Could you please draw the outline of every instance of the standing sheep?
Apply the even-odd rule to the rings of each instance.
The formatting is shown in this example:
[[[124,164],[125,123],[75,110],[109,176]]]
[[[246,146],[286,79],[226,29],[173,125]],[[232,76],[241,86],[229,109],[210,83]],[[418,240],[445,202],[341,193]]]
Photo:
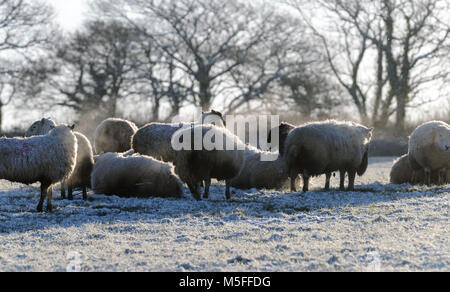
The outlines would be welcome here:
[[[171,140],[174,133],[184,127],[192,125],[194,123],[175,123],[171,124],[157,123],[151,123],[140,128],[132,138],[132,147],[135,152],[143,155],[147,155],[166,162],[174,162],[175,152],[172,147]],[[214,121],[217,126],[221,127],[225,126],[225,121],[224,121],[221,113],[213,110],[213,111],[202,114],[202,122]]]
[[[95,153],[98,154],[112,152],[125,152],[131,149],[131,145],[132,137],[138,129],[134,123],[126,120],[115,118],[110,118],[103,121],[96,129],[94,135],[94,145]]]
[[[181,182],[177,176],[173,173],[173,166],[169,164],[159,161],[147,156],[143,156],[135,155],[126,157],[122,154],[114,153],[107,153],[98,156],[92,173],[91,182],[93,191],[98,194],[115,195],[125,197],[147,197],[151,196],[170,197],[181,197],[183,192],[183,187]]]
[[[368,146],[371,139],[373,130],[358,124],[350,122],[328,121],[322,122],[310,123],[299,127],[291,131],[284,142],[284,149],[282,154],[285,160],[286,167],[291,179],[291,191],[295,191],[295,179],[299,173],[302,175],[304,184],[303,191],[308,191],[309,187],[309,180],[311,176],[326,174],[326,182],[325,189],[329,190],[331,174],[335,171],[340,171],[340,189],[344,190],[345,173],[348,172],[349,176],[348,190],[353,190],[356,173],[361,176],[365,173],[368,165]]]
[[[86,136],[78,132],[73,132],[77,139],[78,148],[77,153],[77,157],[75,169],[69,179],[61,182],[61,194],[62,198],[65,198],[65,186],[68,185],[68,199],[73,200],[73,195],[72,191],[73,187],[82,187],[83,199],[87,201],[87,188],[90,184],[90,176],[94,164],[93,151],[90,143]],[[56,126],[55,122],[49,119],[44,119],[36,122],[26,131],[26,136],[44,135],[48,133],[52,127]]]
[[[226,189],[225,194],[227,199],[231,198],[230,193],[231,179],[238,175],[244,164],[244,153],[245,145],[234,135],[224,128],[220,128],[212,125],[198,125],[182,129],[174,135],[174,140],[179,141],[186,137],[190,137],[190,142],[189,149],[183,149],[175,152],[175,156],[174,163],[176,172],[180,177],[188,186],[193,196],[197,200],[201,200],[200,191],[200,184],[203,179],[205,182],[205,187],[204,198],[208,198],[209,192],[210,182],[213,177],[219,180],[225,180],[226,184]],[[197,149],[194,141],[198,133],[203,142],[209,138],[217,147],[207,148],[204,143],[199,151],[191,149]],[[226,147],[231,145],[233,150]]]
[[[411,166],[409,159],[409,156],[406,154],[401,157],[395,161],[391,170],[390,175],[390,183],[395,184],[402,184],[406,183],[415,184],[420,181],[424,182],[425,175],[423,169],[419,169],[415,172],[415,176],[413,176],[414,169]],[[439,183],[439,178],[437,172],[431,172],[431,181],[434,183]],[[446,172],[445,183],[450,183],[450,169]]]
[[[56,127],[56,123],[52,120],[50,119],[44,118],[40,120],[33,123],[25,133],[25,137],[28,137],[41,135],[45,135],[51,131],[52,129]]]
[[[244,165],[239,175],[231,180],[231,186],[240,189],[249,189],[254,188],[275,189],[286,188],[289,184],[289,178],[285,170],[283,157],[279,156],[275,161],[263,161],[261,155],[269,154],[248,145],[244,154],[245,160]]]
[[[41,182],[41,194],[39,203],[37,207],[37,212],[42,212],[44,198],[47,197],[47,211],[52,212],[52,193],[51,186],[70,177],[75,167],[77,152],[77,140],[72,131],[74,127],[61,126],[57,126],[48,134],[44,136],[36,136],[29,138],[0,138],[0,178],[15,182],[29,184],[37,182]]]
[[[424,181],[427,185],[431,185],[431,172],[435,171],[438,172],[438,184],[442,184],[447,170],[450,169],[450,125],[439,121],[431,121],[420,126],[411,134],[409,142],[409,150],[408,155],[411,166],[414,170],[412,180],[415,181],[416,172],[423,168],[425,175]]]

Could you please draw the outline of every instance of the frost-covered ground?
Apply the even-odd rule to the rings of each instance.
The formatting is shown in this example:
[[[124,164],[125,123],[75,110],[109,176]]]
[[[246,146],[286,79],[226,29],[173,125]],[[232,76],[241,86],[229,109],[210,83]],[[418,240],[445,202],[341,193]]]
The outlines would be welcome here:
[[[225,201],[222,186],[214,186],[210,200],[197,202],[186,192],[183,200],[152,199],[125,199],[95,195],[86,203],[78,195],[75,201],[54,200],[55,211],[51,214],[39,214],[35,212],[39,191],[37,186],[28,187],[4,181],[0,181],[0,271],[65,271],[68,267],[85,271],[364,271],[369,270],[394,271],[450,271],[450,235],[449,212],[450,187],[432,188],[386,185],[393,158],[378,158],[370,160],[370,168],[364,177],[358,179],[357,192],[322,192],[324,178],[319,178],[314,182],[315,192],[290,194],[268,191],[236,191],[229,202]]]

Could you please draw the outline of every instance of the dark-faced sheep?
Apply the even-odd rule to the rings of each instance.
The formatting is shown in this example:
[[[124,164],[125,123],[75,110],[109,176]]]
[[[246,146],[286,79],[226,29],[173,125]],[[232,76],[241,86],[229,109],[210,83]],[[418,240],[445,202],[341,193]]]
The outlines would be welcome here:
[[[75,137],[76,136],[78,145],[76,165],[74,170],[70,177],[66,180],[61,182],[61,194],[62,198],[65,198],[65,189],[67,184],[68,194],[68,199],[73,200],[73,187],[82,187],[83,199],[87,200],[87,189],[90,185],[90,176],[94,164],[93,151],[90,143],[86,136],[78,132],[74,132]],[[47,134],[50,130],[56,126],[55,122],[49,119],[43,119],[32,124],[32,126],[27,130],[26,135],[29,136],[43,135]]]
[[[192,125],[185,129],[181,129],[175,133],[173,140],[186,143],[185,149],[176,149],[174,163],[176,172],[180,177],[188,186],[194,198],[201,201],[200,188],[201,181],[205,180],[205,189],[204,196],[206,199],[209,195],[210,182],[212,178],[219,180],[225,180],[226,184],[225,194],[227,199],[230,199],[230,193],[231,179],[237,176],[244,164],[244,157],[245,145],[234,135],[224,128],[220,128],[212,125]],[[205,141],[210,142],[209,145],[205,145]]]
[[[143,156],[135,155],[126,157],[122,154],[114,153],[106,153],[96,157],[96,162],[92,173],[91,182],[93,191],[98,194],[113,195],[124,197],[150,197],[154,196],[165,197],[181,197],[183,192],[183,187],[181,182],[178,177],[174,174],[172,165],[159,161],[147,156]]]
[[[413,176],[415,176],[415,172],[423,169],[425,173],[424,184],[431,185],[431,173],[435,171],[438,172],[438,184],[442,184],[447,170],[450,169],[450,125],[439,121],[431,121],[420,126],[411,134],[409,142],[409,150],[408,155],[411,166],[414,171]]]
[[[131,149],[131,144],[132,138],[138,129],[135,124],[129,121],[121,119],[115,118],[110,118],[103,121],[96,129],[94,135],[94,145],[95,153],[98,154],[112,152],[119,152],[117,153],[125,152]]]
[[[36,136],[29,138],[0,138],[0,178],[19,183],[29,184],[37,182],[41,182],[41,196],[37,208],[38,213],[42,211],[44,199],[47,197],[47,211],[52,211],[52,193],[51,186],[68,178],[72,173],[75,167],[77,152],[77,140],[72,131],[74,129],[66,126],[57,126],[46,135],[42,136]]]
[[[368,147],[372,134],[373,130],[358,124],[350,122],[328,121],[305,124],[291,131],[284,142],[284,149],[281,154],[284,156],[286,167],[291,179],[291,191],[295,191],[295,179],[299,173],[303,176],[303,191],[309,191],[309,180],[311,176],[326,174],[326,182],[325,189],[328,190],[330,186],[330,179],[333,172],[340,171],[340,189],[344,190],[345,173],[348,172],[349,178],[348,190],[353,190],[355,178],[356,174],[363,175],[367,169],[368,163]]]
[[[390,183],[395,184],[406,184],[404,183],[416,184],[424,181],[425,177],[424,169],[419,169],[415,171],[415,175],[413,176],[414,171],[411,166],[410,161],[408,155],[404,155],[394,162],[394,163],[390,173]],[[439,173],[435,171],[431,173],[431,182],[437,184],[439,183]],[[446,172],[444,183],[450,183],[450,169]]]

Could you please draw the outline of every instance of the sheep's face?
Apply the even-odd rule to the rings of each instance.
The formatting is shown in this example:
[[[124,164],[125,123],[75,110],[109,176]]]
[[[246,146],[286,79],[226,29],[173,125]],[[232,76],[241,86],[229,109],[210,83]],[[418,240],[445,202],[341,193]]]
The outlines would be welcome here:
[[[48,134],[50,131],[56,127],[56,124],[50,119],[43,118],[42,120],[34,122],[26,132],[25,136],[28,137]]]
[[[223,117],[222,113],[213,110],[210,112],[206,112],[202,113],[202,123],[205,124],[212,124],[219,127],[225,127],[226,125],[226,123]]]
[[[442,151],[449,153],[450,153],[450,131],[442,130],[441,130],[436,134],[435,143],[437,146],[438,144]]]

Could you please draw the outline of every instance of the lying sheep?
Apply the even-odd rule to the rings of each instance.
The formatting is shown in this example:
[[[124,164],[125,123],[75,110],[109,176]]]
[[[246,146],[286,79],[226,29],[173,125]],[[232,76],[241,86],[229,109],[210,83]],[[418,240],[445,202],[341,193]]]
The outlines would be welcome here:
[[[275,161],[264,161],[261,156],[268,153],[266,153],[248,145],[244,155],[245,157],[244,165],[238,176],[232,179],[230,183],[232,187],[240,189],[262,188],[265,189],[279,189],[286,188],[289,184],[289,178],[285,170],[283,157],[279,156]]]
[[[94,164],[93,151],[90,143],[86,136],[78,132],[74,132],[77,139],[78,147],[76,165],[72,175],[65,181],[61,181],[61,194],[62,198],[65,198],[65,192],[66,184],[68,187],[68,199],[73,200],[73,193],[72,191],[73,187],[82,187],[83,199],[87,201],[87,189],[90,185],[90,176]],[[56,126],[55,122],[49,119],[43,119],[32,124],[32,126],[26,131],[26,136],[44,135],[48,133],[50,129]]]
[[[401,157],[395,161],[391,170],[390,175],[390,183],[395,184],[403,184],[405,183],[416,184],[419,182],[423,182],[425,178],[425,174],[423,169],[418,169],[416,172],[414,177],[413,174],[414,170],[411,166],[409,159],[409,156],[406,154]],[[437,171],[431,173],[431,182],[437,184],[439,183],[439,176]],[[450,169],[446,172],[445,183],[450,183]]]
[[[52,191],[51,186],[70,177],[75,167],[77,152],[77,140],[72,131],[74,127],[61,126],[57,126],[46,135],[42,136],[36,136],[29,138],[0,138],[0,178],[15,182],[29,184],[37,182],[41,182],[41,194],[39,203],[37,207],[37,211],[42,212],[44,198],[47,197],[47,211],[52,211]]]
[[[438,172],[438,184],[442,184],[447,170],[450,169],[450,125],[439,121],[431,121],[420,126],[411,134],[409,142],[409,150],[408,154],[411,166],[414,170],[412,180],[415,181],[416,172],[423,169],[425,174],[424,181],[427,185],[431,185],[431,173],[434,171]]]
[[[291,179],[291,191],[295,191],[295,179],[299,173],[302,175],[304,184],[303,191],[308,191],[309,187],[309,180],[311,176],[326,174],[326,182],[325,189],[328,190],[330,186],[330,179],[333,172],[340,170],[340,189],[344,190],[345,173],[348,172],[349,178],[348,190],[353,190],[356,173],[361,176],[365,173],[368,165],[368,146],[371,139],[373,130],[358,124],[350,122],[328,121],[305,124],[291,131],[284,142],[284,151],[281,153],[285,160],[286,169]],[[283,141],[279,142],[283,145]]]
[[[200,190],[200,184],[203,179],[205,182],[205,187],[204,198],[208,198],[209,194],[210,180],[215,177],[218,180],[225,180],[226,184],[226,189],[225,194],[227,199],[231,198],[230,193],[231,179],[237,176],[244,164],[244,155],[245,145],[234,135],[224,128],[220,128],[212,125],[198,125],[182,129],[175,134],[173,140],[184,142],[186,137],[190,137],[191,141],[189,142],[188,149],[184,149],[174,152],[175,156],[174,163],[176,172],[180,177],[188,186],[194,198],[201,201]],[[217,144],[218,148],[207,148],[210,146],[203,144],[200,150],[193,150],[196,133],[200,133],[200,138]],[[228,150],[227,146],[232,146],[232,150]]]
[[[94,135],[94,145],[95,153],[98,154],[112,152],[118,152],[118,153],[127,151],[131,149],[131,143],[132,137],[138,129],[134,123],[126,120],[115,118],[110,118],[103,121],[96,129]]]
[[[132,148],[135,152],[143,155],[147,155],[166,162],[174,162],[175,152],[172,148],[171,143],[171,139],[174,133],[182,128],[194,124],[192,123],[175,123],[171,124],[157,123],[151,123],[140,128],[132,138]],[[210,111],[212,112],[203,113],[201,121],[209,122],[214,121],[217,126],[221,127],[225,126],[225,121],[224,121],[221,113],[216,111]]]
[[[158,161],[150,157],[135,155],[126,157],[122,154],[114,153],[107,153],[97,156],[91,178],[91,183],[93,191],[98,194],[113,195],[124,197],[149,197],[153,196],[166,197],[181,197],[183,192],[183,187],[181,182],[177,176],[173,173],[173,165]]]

